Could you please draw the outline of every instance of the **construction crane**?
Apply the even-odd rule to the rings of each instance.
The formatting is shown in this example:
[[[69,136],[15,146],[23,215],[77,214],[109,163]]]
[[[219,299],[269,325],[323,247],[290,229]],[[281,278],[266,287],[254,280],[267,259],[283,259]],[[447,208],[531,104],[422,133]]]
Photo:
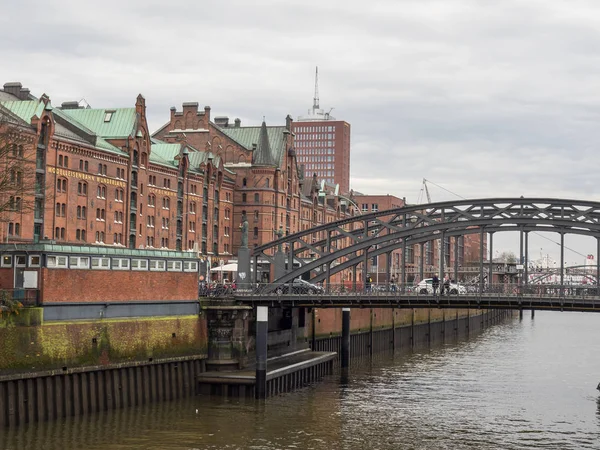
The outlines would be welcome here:
[[[427,203],[431,203],[431,199],[427,184],[427,180],[423,177],[421,188],[417,202],[419,205],[426,197],[427,201]],[[423,198],[424,194],[425,198]]]

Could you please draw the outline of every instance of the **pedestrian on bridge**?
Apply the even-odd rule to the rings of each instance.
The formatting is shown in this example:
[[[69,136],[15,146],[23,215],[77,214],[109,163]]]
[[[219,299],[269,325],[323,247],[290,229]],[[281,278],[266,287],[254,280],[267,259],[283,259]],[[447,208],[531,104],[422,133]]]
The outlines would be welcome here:
[[[443,290],[442,295],[449,295],[450,293],[450,278],[448,274],[446,274],[444,280],[443,286]]]
[[[436,295],[440,284],[440,281],[437,274],[434,274],[432,280],[432,282],[433,294]]]
[[[369,292],[371,291],[372,283],[373,282],[372,278],[370,274],[367,274],[367,277],[365,281],[365,288],[367,292]]]

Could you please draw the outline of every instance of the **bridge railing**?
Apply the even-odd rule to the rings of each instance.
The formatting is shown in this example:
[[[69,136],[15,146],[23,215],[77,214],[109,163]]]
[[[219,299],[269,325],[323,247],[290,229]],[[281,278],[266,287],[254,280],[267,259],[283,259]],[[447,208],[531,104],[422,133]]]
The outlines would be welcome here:
[[[369,285],[348,283],[334,284],[302,284],[290,283],[282,284],[260,283],[243,290],[238,289],[232,293],[237,296],[335,296],[458,296],[475,297],[484,296],[489,298],[498,297],[596,297],[600,297],[600,290],[597,285],[583,284],[526,284],[506,283],[479,285],[452,284],[446,286],[442,283],[435,289],[430,285],[391,283],[382,283]]]

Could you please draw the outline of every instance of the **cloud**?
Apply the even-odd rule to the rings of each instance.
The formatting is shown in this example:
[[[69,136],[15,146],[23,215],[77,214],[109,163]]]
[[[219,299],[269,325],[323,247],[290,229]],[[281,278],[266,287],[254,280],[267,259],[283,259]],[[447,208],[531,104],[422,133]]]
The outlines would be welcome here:
[[[20,81],[35,94],[48,93],[55,104],[84,97],[93,106],[132,106],[138,93],[146,96],[150,128],[156,129],[168,120],[169,108],[190,100],[212,106],[212,114],[242,118],[244,124],[259,124],[264,115],[270,124],[283,123],[286,114],[303,115],[312,103],[314,66],[319,65],[321,106],[352,125],[351,187],[365,193],[389,193],[416,202],[423,177],[448,190],[431,186],[433,201],[464,197],[521,195],[597,199],[600,194],[594,162],[600,135],[600,7],[596,0],[505,0],[498,2],[459,0],[288,1],[266,0],[202,1],[107,1],[95,3],[66,0],[52,1],[25,0],[5,3],[0,20],[1,55],[0,81]]]

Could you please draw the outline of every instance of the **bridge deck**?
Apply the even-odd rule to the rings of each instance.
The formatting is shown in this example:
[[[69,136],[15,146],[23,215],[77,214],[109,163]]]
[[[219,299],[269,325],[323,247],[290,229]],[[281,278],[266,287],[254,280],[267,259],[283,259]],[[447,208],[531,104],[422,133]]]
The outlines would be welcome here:
[[[233,296],[238,303],[255,306],[338,308],[342,307],[363,308],[433,308],[491,309],[532,310],[581,311],[600,312],[600,296],[554,296],[530,294],[517,295],[479,294],[470,294],[445,296],[405,294],[395,292],[383,293],[375,293],[349,294],[344,295],[338,294],[299,295],[287,294],[280,295],[274,294],[237,294]]]

